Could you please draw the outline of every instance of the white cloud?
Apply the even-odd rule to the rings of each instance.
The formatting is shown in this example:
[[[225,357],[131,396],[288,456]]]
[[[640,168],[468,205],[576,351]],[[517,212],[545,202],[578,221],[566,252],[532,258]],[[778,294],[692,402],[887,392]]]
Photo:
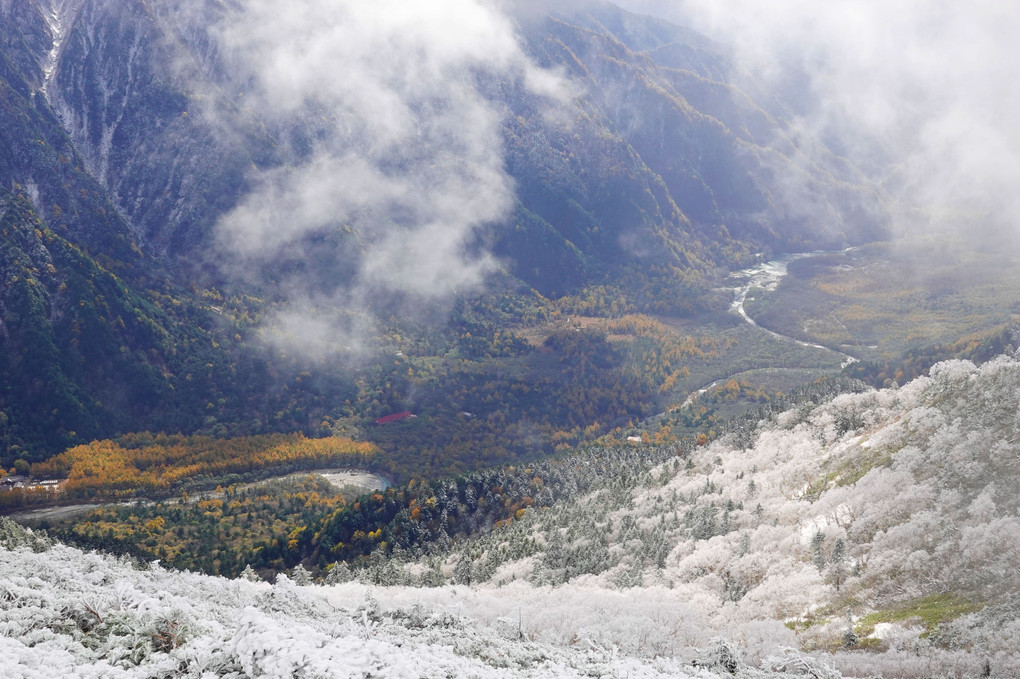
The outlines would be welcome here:
[[[245,0],[241,10],[228,14],[217,33],[239,95],[221,106],[218,116],[240,105],[242,115],[265,127],[288,165],[254,169],[249,179],[253,190],[218,223],[219,241],[250,268],[283,255],[300,257],[304,239],[350,226],[359,243],[361,265],[332,301],[337,307],[353,303],[371,292],[394,291],[433,301],[447,298],[452,291],[479,286],[496,266],[492,257],[471,247],[479,229],[505,217],[512,206],[514,184],[504,169],[501,128],[504,109],[482,93],[496,82],[555,99],[560,89],[559,79],[531,64],[518,43],[512,21],[487,0],[441,0],[436,2],[301,0],[281,11],[279,3],[263,0]],[[298,297],[318,285],[293,275],[281,283]],[[348,259],[350,249],[338,249],[334,257]]]
[[[1011,85],[1016,62],[1016,28],[1020,23],[1020,5],[989,0],[961,4],[931,0],[905,0],[890,3],[877,0],[780,0],[764,3],[753,0],[621,0],[620,5],[688,24],[733,47],[742,67],[767,87],[776,85],[796,67],[807,73],[810,90],[803,121],[806,127],[840,138],[850,157],[864,164],[874,164],[876,144],[883,152],[889,187],[906,207],[919,207],[931,214],[989,216],[1015,224],[1020,201],[1014,188],[1020,180],[1020,129],[1014,124],[1020,114],[1020,92]]]

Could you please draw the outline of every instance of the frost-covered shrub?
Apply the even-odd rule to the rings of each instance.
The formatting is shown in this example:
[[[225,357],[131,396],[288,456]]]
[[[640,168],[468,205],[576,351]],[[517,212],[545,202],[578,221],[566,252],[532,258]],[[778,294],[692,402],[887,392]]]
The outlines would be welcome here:
[[[52,542],[44,533],[25,528],[5,517],[0,516],[0,547],[14,550],[25,546],[35,551],[44,551],[50,547]]]
[[[326,570],[326,587],[298,587],[299,572],[266,583],[133,568],[132,564],[55,545],[33,534],[0,519],[0,668],[18,668],[12,676],[181,677],[230,676],[569,676],[692,677],[795,675],[836,678],[837,669],[851,676],[979,676],[987,665],[992,676],[1020,676],[1020,603],[1020,541],[1020,361],[1000,359],[981,366],[951,364],[895,391],[849,394],[768,419],[746,437],[725,437],[701,448],[641,457],[631,449],[578,457],[573,496],[547,509],[526,511],[516,520],[475,539],[458,541],[426,553],[374,554],[353,573],[345,562]],[[708,640],[724,636],[726,652]],[[855,636],[859,649],[842,649]]]
[[[763,666],[767,671],[810,677],[814,679],[841,679],[841,675],[837,670],[824,660],[787,647],[782,653],[768,658],[764,661]]]
[[[709,648],[704,651],[699,659],[694,662],[700,666],[722,670],[735,675],[742,664],[740,653],[729,640],[722,637],[717,637],[711,640]]]

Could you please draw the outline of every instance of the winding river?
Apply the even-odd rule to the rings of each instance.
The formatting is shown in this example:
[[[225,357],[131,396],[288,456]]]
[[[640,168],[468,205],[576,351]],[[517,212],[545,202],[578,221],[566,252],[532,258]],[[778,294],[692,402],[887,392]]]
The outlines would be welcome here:
[[[781,281],[788,273],[788,267],[791,262],[801,259],[825,255],[842,254],[852,251],[854,247],[839,251],[817,251],[791,254],[742,270],[731,273],[725,281],[736,283],[733,287],[724,288],[733,291],[733,300],[730,307],[731,312],[741,317],[744,321],[776,338],[797,344],[804,347],[829,351],[837,354],[843,359],[842,368],[859,360],[844,352],[822,345],[803,341],[796,338],[780,334],[759,325],[746,311],[745,303],[751,290],[757,288],[770,292],[775,290]]]
[[[775,338],[804,347],[830,352],[839,356],[842,361],[841,368],[859,360],[844,352],[822,345],[805,341],[773,331],[758,324],[747,312],[745,304],[751,291],[757,289],[767,292],[775,291],[784,277],[788,274],[788,264],[797,260],[819,256],[848,253],[856,248],[852,247],[840,251],[824,250],[788,254],[743,270],[732,272],[725,280],[726,287],[722,288],[733,293],[729,311],[740,317],[746,323]],[[712,381],[692,392],[680,407],[690,405],[699,395],[740,373],[736,373]]]
[[[752,326],[776,338],[808,348],[832,352],[841,356],[843,367],[859,360],[839,350],[780,334],[758,324],[747,312],[745,304],[751,291],[757,288],[767,292],[775,291],[782,280],[788,273],[788,266],[793,261],[818,256],[847,253],[856,248],[848,248],[841,251],[824,250],[789,254],[730,274],[725,280],[729,285],[723,289],[731,291],[733,295],[730,311]],[[386,489],[390,484],[384,477],[359,470],[341,469],[303,471],[297,474],[320,474],[336,486],[353,485],[369,491]],[[107,503],[42,507],[9,514],[8,518],[23,521],[64,518]],[[717,379],[692,392],[682,406],[688,405],[700,394],[731,377],[733,375]],[[196,494],[196,497],[205,497],[210,494]],[[145,501],[136,499],[135,503]]]
[[[319,475],[338,488],[353,487],[362,492],[368,492],[387,489],[391,484],[385,477],[363,470],[357,470],[346,468],[329,468],[294,472],[244,484],[238,485],[239,489],[265,484],[273,481],[310,475]],[[167,498],[160,500],[141,499],[60,505],[39,506],[7,514],[7,518],[20,522],[29,522],[64,519],[83,513],[101,506],[120,505],[124,506],[175,502],[180,498]],[[202,499],[223,496],[214,491],[201,491],[190,494],[190,502],[196,502]]]

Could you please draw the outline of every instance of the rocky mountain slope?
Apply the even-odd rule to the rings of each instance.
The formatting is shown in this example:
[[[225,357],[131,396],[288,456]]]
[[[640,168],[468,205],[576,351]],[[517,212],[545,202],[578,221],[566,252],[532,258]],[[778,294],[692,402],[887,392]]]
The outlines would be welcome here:
[[[627,263],[688,269],[732,261],[750,248],[819,245],[874,236],[882,221],[877,199],[859,174],[833,155],[807,145],[781,104],[761,93],[744,93],[728,82],[732,67],[723,48],[678,27],[631,15],[607,3],[582,3],[575,11],[525,20],[519,28],[525,51],[541,66],[556,70],[576,95],[561,121],[547,118],[542,100],[511,81],[483,79],[478,88],[500,112],[508,172],[517,184],[515,209],[494,225],[495,253],[511,258],[511,271],[544,291],[562,291]],[[23,95],[43,97],[84,166],[111,198],[145,251],[187,261],[206,245],[217,220],[251,189],[252,171],[303,163],[312,147],[337,133],[312,119],[313,107],[280,121],[223,101],[244,91],[223,38],[223,24],[237,18],[220,3],[106,2],[101,0],[33,1],[10,6],[6,22],[21,29],[6,48],[8,61],[20,66]],[[7,185],[54,163],[46,157],[8,171]],[[39,201],[44,219],[52,219],[51,200]]]

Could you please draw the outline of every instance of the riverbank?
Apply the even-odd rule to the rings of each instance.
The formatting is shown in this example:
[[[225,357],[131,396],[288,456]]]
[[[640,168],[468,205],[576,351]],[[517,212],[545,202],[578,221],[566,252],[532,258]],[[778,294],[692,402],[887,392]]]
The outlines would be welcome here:
[[[748,312],[746,303],[756,298],[751,294],[774,293],[789,273],[791,264],[800,260],[834,256],[844,256],[858,249],[854,246],[840,251],[816,251],[801,253],[794,253],[739,271],[731,273],[725,280],[738,283],[730,289],[733,295],[730,311],[740,317],[748,324],[782,340],[792,342],[806,348],[828,350],[840,356],[844,367],[858,361],[859,358],[833,347],[785,334],[761,325]]]
[[[339,490],[350,489],[357,489],[359,494],[385,490],[391,486],[390,481],[382,476],[363,469],[339,468],[327,468],[302,471],[290,472],[247,483],[234,485],[239,490],[276,481],[312,475],[321,476]],[[68,504],[55,504],[37,505],[27,509],[6,513],[6,517],[23,524],[35,524],[46,521],[65,520],[103,506],[149,506],[175,498],[140,498]],[[184,493],[179,499],[187,498],[188,502],[196,502],[203,499],[220,498],[224,495],[224,491],[209,490],[195,493]]]

